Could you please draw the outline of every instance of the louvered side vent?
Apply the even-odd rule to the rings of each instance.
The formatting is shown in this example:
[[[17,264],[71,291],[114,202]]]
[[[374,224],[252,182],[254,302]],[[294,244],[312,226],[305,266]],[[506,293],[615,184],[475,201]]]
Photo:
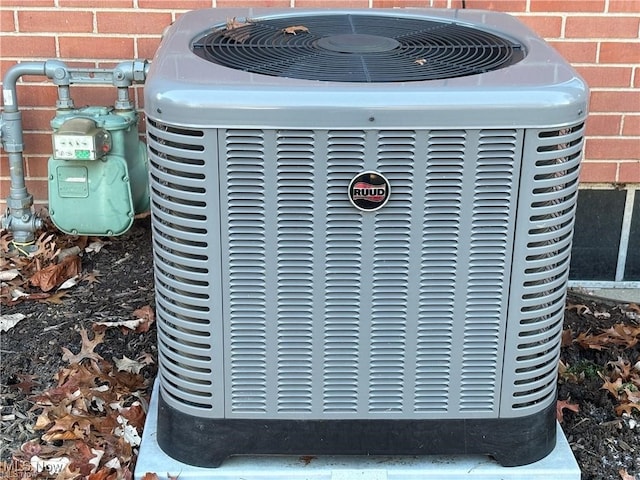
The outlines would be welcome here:
[[[247,130],[227,130],[220,133],[223,185],[221,192],[223,280],[227,416],[247,418],[411,418],[423,416],[455,417],[461,408],[471,416],[497,416],[509,275],[522,131],[304,130]],[[363,214],[348,202],[347,187],[354,175],[365,170],[381,171],[388,179],[393,193],[386,207],[374,213]]]
[[[517,338],[509,342],[509,347],[515,347],[506,358],[513,358],[513,362],[505,360],[505,369],[515,368],[508,373],[514,378],[513,386],[504,385],[514,412],[522,416],[522,410],[539,410],[542,404],[553,402],[556,385],[556,371],[560,348],[565,295],[569,269],[571,242],[578,186],[579,166],[583,144],[584,124],[574,126],[553,130],[529,130],[525,146],[525,155],[535,159],[523,172],[523,183],[522,202],[530,197],[532,203],[520,211],[526,216],[519,221],[519,230],[517,234],[514,267],[522,265],[521,298],[514,299],[519,311],[511,310],[510,314],[518,316]]]
[[[513,160],[519,156],[522,146],[522,136],[515,130],[482,130],[479,135],[479,147],[474,187],[469,252],[468,279],[465,309],[465,319],[461,382],[461,393],[460,410],[465,411],[494,411],[499,400],[504,327],[507,303],[506,287],[508,283],[511,258],[511,243],[514,211],[516,198],[514,180],[519,173],[519,167]]]
[[[221,380],[214,375],[212,363],[212,332],[210,286],[212,273],[209,268],[210,255],[207,234],[212,225],[207,210],[207,175],[205,167],[206,146],[203,131],[171,127],[149,120],[147,126],[151,182],[151,206],[154,219],[153,232],[161,385],[169,401],[178,403],[185,411],[201,415],[203,410],[211,410],[213,406],[212,384]]]
[[[267,297],[273,287],[272,283],[268,284],[267,274],[268,262],[274,262],[275,245],[268,243],[275,240],[267,235],[265,217],[273,207],[266,195],[273,195],[266,186],[266,176],[270,173],[265,167],[265,144],[264,133],[260,130],[228,130],[224,139],[226,159],[227,210],[224,214],[228,222],[228,273],[228,317],[229,327],[226,353],[228,368],[227,372],[231,411],[239,413],[267,413],[267,392],[268,386],[267,369],[276,366],[273,362],[268,367],[267,335],[273,335],[277,312],[268,308]]]

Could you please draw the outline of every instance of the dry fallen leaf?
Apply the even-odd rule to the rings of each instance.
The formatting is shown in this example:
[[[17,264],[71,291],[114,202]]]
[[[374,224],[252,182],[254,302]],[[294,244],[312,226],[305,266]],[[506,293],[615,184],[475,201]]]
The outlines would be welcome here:
[[[427,63],[427,60],[423,58],[419,58],[421,59],[416,59],[413,63],[421,66]]]
[[[70,350],[65,347],[62,347],[63,353],[62,359],[72,364],[79,363],[84,359],[98,360],[102,360],[102,357],[94,351],[95,347],[102,342],[105,334],[101,333],[95,332],[92,340],[88,338],[87,330],[81,328],[80,333],[82,341],[81,350],[78,354],[73,354]]]
[[[556,406],[557,419],[559,423],[563,423],[564,417],[563,409],[567,409],[577,413],[579,410],[579,405],[571,402],[567,400],[558,400]]]
[[[70,256],[65,258],[58,264],[51,265],[35,273],[30,279],[31,284],[40,288],[43,292],[47,292],[62,284],[66,280],[72,277],[79,275],[81,271],[81,259],[77,256]]]
[[[253,22],[246,18],[244,22],[237,19],[237,17],[235,17],[226,20],[226,30],[221,34],[224,36],[234,41],[239,43],[243,43],[250,38],[251,34],[250,29],[243,29],[241,28],[253,25]]]
[[[5,332],[9,330],[26,317],[26,315],[19,313],[15,313],[13,314],[4,314],[0,315],[0,332]]]
[[[621,480],[636,480],[636,476],[634,475],[629,474],[625,468],[618,470],[618,472],[621,478]]]
[[[296,25],[294,26],[289,26],[282,29],[282,33],[293,35],[297,35],[297,33],[309,33],[309,29],[306,27],[302,25]]]
[[[114,358],[114,362],[116,367],[119,371],[124,371],[137,374],[146,366],[145,364],[129,358],[125,356],[120,359]]]
[[[148,305],[135,310],[133,313],[134,316],[142,320],[139,326],[135,329],[136,333],[143,333],[148,331],[150,327],[154,322],[155,316],[154,311],[152,307]]]

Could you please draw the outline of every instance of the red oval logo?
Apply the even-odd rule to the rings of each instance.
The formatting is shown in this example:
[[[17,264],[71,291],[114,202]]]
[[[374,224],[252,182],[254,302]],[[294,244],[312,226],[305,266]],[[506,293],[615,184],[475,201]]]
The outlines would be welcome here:
[[[387,179],[379,172],[369,171],[358,174],[351,180],[348,191],[349,198],[352,204],[357,208],[364,211],[373,211],[378,209],[385,205],[389,198],[390,194],[390,185]]]

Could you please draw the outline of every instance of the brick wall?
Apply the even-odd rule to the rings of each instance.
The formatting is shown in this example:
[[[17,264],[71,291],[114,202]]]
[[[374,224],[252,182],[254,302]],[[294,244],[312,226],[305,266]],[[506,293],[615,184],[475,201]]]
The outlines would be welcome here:
[[[515,14],[558,49],[584,76],[592,88],[591,113],[588,124],[588,137],[582,175],[583,182],[608,183],[640,183],[640,0],[465,0],[466,8],[491,9]],[[426,7],[461,8],[464,0],[135,0],[0,0],[0,73],[3,77],[7,69],[16,62],[59,58],[71,66],[111,67],[120,61],[138,58],[152,58],[160,40],[161,31],[186,10],[211,7],[256,6],[283,7]],[[23,111],[27,185],[39,204],[47,201],[47,159],[51,149],[49,121],[52,117],[57,92],[44,78],[25,77],[18,86],[18,99]],[[109,105],[115,100],[115,88],[77,85],[71,89],[76,105]],[[0,202],[4,202],[9,190],[8,163],[3,151],[0,160]],[[142,89],[137,88],[134,95],[141,107]]]

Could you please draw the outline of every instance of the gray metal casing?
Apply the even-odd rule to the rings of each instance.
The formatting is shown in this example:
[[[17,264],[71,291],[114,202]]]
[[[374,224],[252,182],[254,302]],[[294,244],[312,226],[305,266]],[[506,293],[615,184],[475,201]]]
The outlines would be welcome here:
[[[186,414],[206,418],[285,419],[413,419],[510,418],[535,414],[553,403],[588,93],[587,85],[553,49],[514,18],[499,13],[468,10],[366,10],[367,14],[451,19],[515,39],[524,45],[528,55],[515,65],[483,74],[435,81],[392,83],[323,82],[264,76],[222,67],[197,57],[189,50],[193,38],[233,17],[250,18],[279,15],[315,15],[316,11],[233,10],[214,9],[185,13],[167,33],[152,64],[145,87],[153,221],[161,392],[166,403]],[[359,212],[348,200],[347,188],[354,175],[366,170],[380,171],[391,182],[392,195],[387,205],[376,212]]]

